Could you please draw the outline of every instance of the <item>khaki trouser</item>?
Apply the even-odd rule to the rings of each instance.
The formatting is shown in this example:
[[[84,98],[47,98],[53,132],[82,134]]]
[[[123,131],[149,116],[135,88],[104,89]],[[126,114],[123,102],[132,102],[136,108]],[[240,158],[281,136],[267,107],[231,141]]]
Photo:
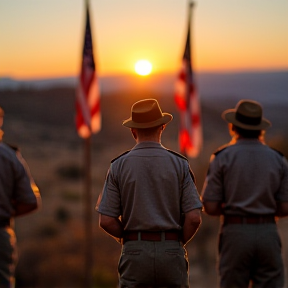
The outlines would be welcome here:
[[[281,241],[278,233],[276,224],[229,224],[223,226],[219,240],[219,249],[220,255],[219,262],[220,284],[221,288],[245,288],[249,287],[258,288],[284,288],[284,271],[281,253]]]
[[[163,240],[161,241],[128,241],[123,245],[118,267],[119,277],[119,285],[121,288],[142,287],[189,287],[188,270],[188,262],[187,253],[185,249],[179,241],[169,240]]]

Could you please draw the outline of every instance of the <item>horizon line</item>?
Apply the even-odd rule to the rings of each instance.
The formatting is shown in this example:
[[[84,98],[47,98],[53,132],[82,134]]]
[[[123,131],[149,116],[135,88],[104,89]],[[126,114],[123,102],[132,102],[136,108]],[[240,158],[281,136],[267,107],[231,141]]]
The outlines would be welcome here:
[[[277,68],[265,69],[249,69],[227,70],[194,70],[194,74],[253,74],[258,73],[256,74],[267,73],[283,73],[288,72],[288,66],[287,68],[283,68],[275,69]],[[24,82],[29,81],[54,80],[61,79],[78,78],[80,75],[63,75],[55,76],[51,75],[35,77],[31,76],[32,77],[14,77],[11,75],[0,75],[0,80],[3,79],[19,81],[23,81]],[[144,76],[140,76],[133,73],[124,72],[122,73],[98,74],[97,76],[98,78],[121,77],[133,77],[141,79],[142,78],[146,79],[155,77],[164,76],[168,76],[177,75],[178,71],[173,72],[161,72],[153,73],[153,71],[150,75]]]

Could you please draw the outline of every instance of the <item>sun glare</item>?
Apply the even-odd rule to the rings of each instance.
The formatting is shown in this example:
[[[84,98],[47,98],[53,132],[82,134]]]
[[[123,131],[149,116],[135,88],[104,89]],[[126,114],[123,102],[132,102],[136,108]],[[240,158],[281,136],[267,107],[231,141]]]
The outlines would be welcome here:
[[[152,70],[152,64],[147,60],[140,60],[136,62],[135,67],[135,71],[138,75],[145,76],[150,74]]]

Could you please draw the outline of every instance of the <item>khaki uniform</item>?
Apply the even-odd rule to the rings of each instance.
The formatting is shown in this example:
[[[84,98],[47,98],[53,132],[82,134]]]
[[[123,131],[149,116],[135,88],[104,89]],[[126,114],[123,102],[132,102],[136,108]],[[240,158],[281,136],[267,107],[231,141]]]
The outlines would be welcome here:
[[[186,251],[178,238],[169,238],[177,233],[181,234],[183,213],[203,207],[193,180],[193,176],[187,160],[182,156],[166,149],[160,143],[150,142],[142,142],[129,151],[112,162],[107,177],[100,202],[97,206],[97,210],[102,214],[116,218],[120,217],[124,227],[124,232],[136,237],[124,242],[119,263],[120,287],[151,286],[156,287],[188,287],[188,264]],[[145,240],[147,234],[147,239],[159,234],[158,241]],[[150,231],[157,232],[153,234],[149,235]]]
[[[284,283],[283,261],[281,255],[281,243],[274,217],[277,206],[277,201],[288,201],[288,165],[286,159],[274,150],[257,140],[244,139],[238,141],[233,145],[229,145],[212,155],[208,173],[203,187],[202,196],[204,202],[222,202],[224,211],[224,223],[221,229],[219,244],[219,271],[221,279],[221,287],[248,287],[250,279],[256,287],[283,287]]]
[[[14,275],[17,257],[16,256],[16,239],[13,227],[10,226],[10,222],[15,213],[15,206],[19,203],[32,204],[37,203],[37,199],[36,194],[38,194],[38,189],[32,179],[29,177],[28,172],[24,167],[22,158],[17,157],[16,151],[4,143],[0,141],[0,288],[9,288],[14,287]],[[31,184],[35,190],[33,191]]]

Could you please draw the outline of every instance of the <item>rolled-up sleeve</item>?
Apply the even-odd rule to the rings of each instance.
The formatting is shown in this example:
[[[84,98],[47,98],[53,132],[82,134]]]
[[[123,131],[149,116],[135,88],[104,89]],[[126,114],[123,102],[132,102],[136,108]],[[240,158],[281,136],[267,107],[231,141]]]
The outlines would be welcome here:
[[[14,167],[16,174],[15,172],[14,201],[17,203],[21,203],[32,204],[37,203],[37,198],[32,188],[30,178],[27,172],[21,162],[19,161]],[[37,194],[39,193],[38,191]]]
[[[191,170],[189,166],[189,164],[187,164],[183,183],[182,194],[181,204],[183,213],[186,213],[194,209],[201,209],[202,205],[199,194],[196,187],[191,174]]]
[[[282,168],[281,183],[279,188],[276,194],[276,200],[282,202],[288,202],[288,163],[286,158],[284,156],[282,159],[283,161]]]
[[[109,216],[118,218],[121,214],[121,204],[120,193],[117,182],[114,177],[113,172],[113,165],[112,163],[108,171],[103,189],[101,194],[98,199],[95,210],[96,209],[99,213]]]
[[[201,194],[203,202],[213,201],[217,202],[221,202],[223,199],[223,191],[222,174],[218,159],[213,154],[211,157],[208,171]]]

